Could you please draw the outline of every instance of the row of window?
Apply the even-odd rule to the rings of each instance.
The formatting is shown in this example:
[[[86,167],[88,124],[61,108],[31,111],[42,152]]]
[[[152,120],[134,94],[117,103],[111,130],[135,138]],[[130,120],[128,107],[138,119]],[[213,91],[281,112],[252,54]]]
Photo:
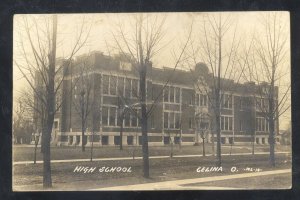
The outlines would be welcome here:
[[[130,78],[119,77],[115,76],[103,75],[103,94],[110,95],[116,95],[118,94],[128,98],[137,98],[139,94],[139,80]],[[176,103],[180,103],[180,94],[181,92],[179,87],[166,86],[164,90],[164,102]],[[222,102],[222,108],[228,109],[232,109],[233,104],[232,101],[232,94],[223,94],[221,98]],[[195,105],[200,106],[208,106],[208,99],[207,95],[203,94],[196,94],[195,99]],[[263,108],[267,110],[268,102],[265,98],[256,98],[256,110],[260,112]],[[240,99],[240,109],[243,109],[248,102],[244,102],[244,100]],[[192,104],[192,101],[189,103]]]
[[[221,116],[220,121],[220,129],[223,131],[232,131],[233,129],[233,117],[231,116]]]
[[[180,127],[180,113],[178,112],[164,112],[164,128],[167,129],[179,129]]]
[[[102,110],[102,122],[103,126],[119,126],[120,124],[121,116],[123,113],[119,113],[121,112],[117,109],[117,107],[103,107]],[[140,122],[136,114],[132,113],[131,113],[128,111],[124,113],[124,114],[123,123],[124,126],[127,127],[136,127],[140,126]],[[124,111],[120,111],[122,112]]]
[[[260,131],[267,132],[269,131],[269,125],[268,121],[264,118],[262,117],[257,117],[256,120],[256,131]]]
[[[103,75],[103,94],[108,95],[119,95],[123,96],[127,98],[137,98],[139,95],[139,80],[125,77],[121,77],[110,75]],[[166,86],[164,90],[164,102],[176,103],[180,103],[180,97],[181,89],[178,87]],[[222,104],[222,108],[228,109],[232,109],[233,104],[232,101],[232,94],[224,94],[221,96]],[[207,95],[203,94],[196,94],[195,99],[195,106],[208,106],[208,99]],[[268,100],[264,98],[256,98],[256,111],[268,110]],[[249,102],[241,98],[240,101],[240,109],[242,109],[247,106],[248,106]],[[190,101],[190,104],[193,105],[193,101]],[[75,91],[77,88],[75,86]],[[76,99],[76,93],[75,96]]]
[[[222,97],[222,108],[228,109],[232,109],[232,95],[227,94],[223,94]]]
[[[268,111],[269,107],[268,99],[262,98],[256,98],[256,111]]]
[[[195,105],[198,106],[208,106],[207,97],[207,95],[203,94],[196,94]]]
[[[119,126],[119,122],[121,122],[117,120],[120,120],[118,110],[116,107],[103,107],[102,112],[102,124],[105,126]],[[167,129],[180,129],[180,113],[178,112],[164,112],[164,128]],[[140,122],[138,118],[137,119],[136,114],[134,114],[129,112],[125,112],[124,117],[123,125],[126,127],[136,127],[140,126]],[[221,116],[220,119],[220,129],[223,131],[232,131],[233,129],[233,117],[231,116]],[[256,131],[260,131],[267,132],[269,131],[269,126],[268,122],[265,118],[261,117],[257,117],[256,120]],[[192,121],[194,120],[191,118],[189,118],[189,129],[193,128]],[[243,123],[240,119],[240,131],[244,131],[244,128]],[[155,128],[154,121],[153,117],[152,119],[151,117],[151,128]]]
[[[208,106],[208,96],[205,94],[196,94],[195,97],[195,103],[194,105],[193,101],[191,97],[189,104],[191,105],[202,106]],[[221,107],[225,109],[232,109],[232,104],[233,106],[232,99],[232,95],[227,94],[223,94],[221,97]]]
[[[233,129],[233,117],[229,116],[221,116],[220,122],[220,126],[221,130],[226,131],[232,131]],[[268,122],[265,118],[261,117],[257,117],[256,120],[255,127],[256,125],[256,131],[268,132],[269,130],[269,126]],[[240,131],[244,131],[245,128],[243,124],[242,120],[240,120]]]
[[[108,95],[119,95],[123,96],[127,98],[137,98],[139,94],[139,80],[130,78],[120,77],[115,76],[103,75],[103,94]]]
[[[179,103],[180,103],[180,92],[181,92],[179,87],[167,86],[166,86],[164,90],[164,102]]]

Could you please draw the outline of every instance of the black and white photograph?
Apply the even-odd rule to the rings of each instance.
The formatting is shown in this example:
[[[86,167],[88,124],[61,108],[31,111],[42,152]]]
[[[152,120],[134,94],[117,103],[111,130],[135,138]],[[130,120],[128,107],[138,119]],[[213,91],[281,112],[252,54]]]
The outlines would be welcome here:
[[[12,139],[12,188],[13,192],[32,191],[105,191],[200,190],[239,190],[292,189],[292,151],[290,13],[286,11],[254,11],[224,12],[168,12],[41,14],[15,14],[13,20],[13,78]]]

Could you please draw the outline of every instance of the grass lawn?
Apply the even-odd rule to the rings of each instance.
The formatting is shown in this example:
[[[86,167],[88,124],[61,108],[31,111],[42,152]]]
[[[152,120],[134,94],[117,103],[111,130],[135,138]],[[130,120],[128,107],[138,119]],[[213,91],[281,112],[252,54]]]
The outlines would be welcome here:
[[[142,156],[141,146],[136,147],[132,146],[124,146],[122,151],[119,150],[119,146],[107,146],[103,147],[94,147],[93,158],[103,158],[126,157],[132,157],[133,155],[138,156]],[[51,147],[51,160],[74,159],[90,159],[90,154],[91,148],[86,146],[86,151],[82,152],[80,147]],[[34,148],[15,145],[13,148],[13,161],[29,161],[34,159]],[[182,146],[180,149],[178,145],[174,145],[173,150],[173,155],[197,155],[202,154],[202,146]],[[230,145],[225,146],[225,144],[222,148],[222,153],[252,153],[252,145],[244,146],[240,146],[232,145],[232,149]],[[171,146],[149,146],[149,156],[158,156],[162,155],[166,156],[170,155],[171,150]],[[269,149],[268,145],[257,145],[254,152],[268,152]],[[290,146],[281,146],[276,146],[276,151],[290,151]],[[212,154],[212,145],[207,143],[205,147],[206,154]],[[40,147],[37,150],[37,160],[42,160],[42,154],[40,151]]]

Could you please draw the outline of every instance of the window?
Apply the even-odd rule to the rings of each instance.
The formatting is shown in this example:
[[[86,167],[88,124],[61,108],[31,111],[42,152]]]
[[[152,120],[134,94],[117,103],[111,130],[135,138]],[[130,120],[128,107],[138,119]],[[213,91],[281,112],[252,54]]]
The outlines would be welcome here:
[[[117,77],[115,76],[111,76],[110,79],[109,83],[110,81],[110,95],[116,95],[117,93],[116,89],[117,91]]]
[[[240,130],[241,132],[244,131],[243,122],[242,120],[239,121],[240,125]]]
[[[174,113],[170,113],[169,116],[169,127],[170,129],[174,129],[175,126],[173,125],[175,125],[174,120],[175,116]]]
[[[116,110],[118,110],[114,107],[110,107],[109,110],[109,126],[115,126],[116,125],[115,120],[116,122]]]
[[[256,111],[268,111],[269,107],[268,99],[260,98],[256,98]]]
[[[108,112],[109,108],[107,107],[103,107],[102,110],[102,123],[105,127],[105,124],[107,127],[108,123]]]
[[[223,104],[223,108],[230,109],[232,109],[232,95],[224,94],[222,100]]]
[[[102,83],[103,87],[103,94],[109,94],[109,76],[107,75],[103,75],[103,85]]]
[[[124,116],[125,125],[126,127],[130,127],[130,113],[128,112],[126,112]]]
[[[175,129],[179,129],[180,127],[180,113],[175,113]]]
[[[118,89],[118,93],[119,95],[124,96],[124,78],[122,77],[118,77],[118,83],[117,87]]]
[[[191,94],[190,92],[189,105],[194,105],[194,94]]]
[[[192,129],[193,127],[192,120],[193,120],[190,116],[189,121],[189,129]]]
[[[164,102],[179,103],[180,103],[180,88],[177,87],[167,86],[164,89]]]
[[[137,117],[138,115],[137,120],[137,126],[140,127],[141,125],[141,119],[140,121],[141,115],[141,109],[138,109],[137,112]]]
[[[152,97],[152,100],[156,100],[157,96],[155,94],[155,89],[152,83],[151,93]]]
[[[164,139],[164,144],[170,144],[170,137],[169,136],[165,136]]]
[[[240,99],[240,110],[243,110],[245,106],[244,105],[244,100],[241,96]]]
[[[225,127],[224,130],[229,130],[229,118],[227,117],[223,118],[225,119],[225,125],[224,123]]]
[[[180,127],[180,113],[174,112],[165,112],[164,115],[164,128],[167,129],[179,129]]]
[[[120,142],[120,136],[114,136],[114,144],[116,145],[120,145],[121,140]]]
[[[176,103],[180,103],[180,88],[175,88],[175,92],[176,96],[175,101]]]
[[[131,79],[126,78],[125,81],[125,96],[126,98],[130,98],[131,96]]]
[[[164,102],[169,102],[169,88],[167,85],[164,90]]]
[[[105,126],[117,126],[117,116],[116,118],[117,112],[117,108],[115,107],[103,107],[102,110],[102,125]]]
[[[268,122],[265,118],[261,117],[257,117],[256,120],[256,131],[267,132],[269,131],[269,126]]]
[[[138,136],[138,144],[141,145],[142,145],[143,140],[142,136]]]
[[[132,97],[134,98],[138,98],[139,92],[139,81],[135,79],[133,79],[132,82]]]
[[[118,81],[116,76],[103,75],[103,94],[110,95],[116,95],[117,93],[117,89]]]
[[[151,128],[154,129],[155,129],[155,119],[153,115],[151,117]]]
[[[261,111],[263,107],[263,99],[261,98],[256,98],[256,111]]]
[[[174,137],[174,144],[180,144],[180,137]]]
[[[131,126],[136,127],[137,125],[137,119],[136,115],[131,115]]]
[[[207,95],[201,94],[196,94],[195,104],[198,106],[207,106]]]
[[[220,127],[222,131],[232,131],[233,129],[233,117],[229,116],[221,116],[220,123]]]
[[[133,145],[133,136],[127,136],[127,144],[129,145]]]
[[[170,94],[169,101],[172,102],[174,102],[174,88],[172,87],[171,86],[169,90]]]
[[[170,127],[168,125],[169,114],[170,113],[166,112],[164,114],[164,128],[168,129],[166,128]]]
[[[109,140],[108,136],[102,136],[102,140],[101,141],[102,145],[108,145],[108,138]]]

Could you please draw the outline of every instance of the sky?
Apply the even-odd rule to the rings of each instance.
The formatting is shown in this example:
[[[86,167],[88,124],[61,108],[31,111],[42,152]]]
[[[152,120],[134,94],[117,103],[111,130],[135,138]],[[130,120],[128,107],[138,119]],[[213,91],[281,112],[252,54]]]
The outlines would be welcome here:
[[[84,47],[79,50],[76,54],[76,56],[94,51],[101,51],[105,54],[116,53],[114,50],[116,45],[113,41],[113,34],[118,30],[120,23],[124,29],[126,36],[131,34],[133,18],[134,14],[124,13],[102,13],[100,14],[58,14],[57,57],[68,57],[74,45],[75,39],[78,35],[83,21],[85,22],[84,30],[84,34],[89,34],[87,41]],[[159,53],[152,58],[153,66],[158,67],[174,67],[176,60],[180,54],[180,49],[185,45],[192,22],[192,37],[196,43],[198,37],[200,37],[201,27],[203,23],[203,16],[218,16],[218,13],[194,13],[146,13],[142,14],[151,18],[157,17],[158,22],[164,18],[166,20],[163,27],[164,36],[158,45]],[[241,41],[241,46],[249,44],[253,34],[263,38],[262,18],[263,12],[228,12],[221,15],[223,19],[230,15],[231,26],[226,34],[227,39],[224,39],[225,48],[229,47],[235,31],[238,39]],[[21,42],[23,42],[26,52],[30,47],[28,41],[24,39],[26,34],[24,30],[24,17],[28,18],[28,23],[34,36],[35,30],[32,18],[37,19],[37,24],[40,29],[46,30],[47,26],[46,20],[50,15],[40,15],[14,15],[14,40],[13,51],[14,61],[23,64],[25,63],[21,48]],[[13,70],[13,90],[14,102],[22,90],[29,86],[14,63]],[[281,69],[286,75],[280,85],[290,85],[290,52],[288,52],[285,64]],[[280,12],[281,19],[285,24],[285,30],[288,38],[287,47],[289,49],[289,12]],[[280,119],[280,129],[285,129],[290,121],[290,108]],[[178,68],[186,66],[183,61]],[[199,58],[198,62],[202,62]]]

